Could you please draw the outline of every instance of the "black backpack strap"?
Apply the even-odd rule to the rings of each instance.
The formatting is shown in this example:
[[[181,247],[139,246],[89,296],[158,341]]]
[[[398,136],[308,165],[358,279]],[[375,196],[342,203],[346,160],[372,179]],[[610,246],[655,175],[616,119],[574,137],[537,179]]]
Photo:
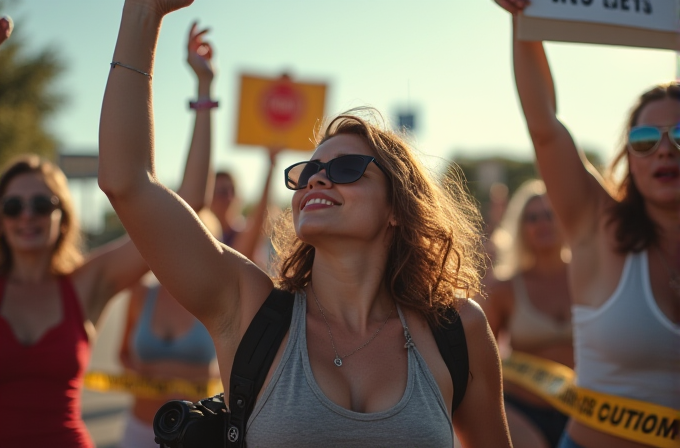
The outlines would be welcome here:
[[[432,332],[440,352],[448,368],[452,378],[454,389],[454,394],[452,404],[452,415],[462,401],[466,390],[469,372],[469,366],[467,345],[463,326],[459,315],[456,309],[452,307],[447,310],[445,317],[440,326],[431,326]]]
[[[294,295],[289,292],[274,288],[253,319],[245,333],[238,347],[233,364],[230,379],[229,401],[230,421],[225,439],[227,447],[244,447],[245,431],[245,426],[254,407],[255,401],[284,337],[290,326],[294,302]]]

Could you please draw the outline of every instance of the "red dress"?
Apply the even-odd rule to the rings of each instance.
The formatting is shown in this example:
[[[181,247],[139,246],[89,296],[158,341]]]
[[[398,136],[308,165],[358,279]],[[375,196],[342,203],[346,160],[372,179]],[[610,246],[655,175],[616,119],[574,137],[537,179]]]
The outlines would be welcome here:
[[[59,281],[63,310],[63,318],[61,322],[49,329],[33,345],[24,345],[18,341],[12,329],[4,317],[0,316],[0,447],[95,448],[81,416],[80,399],[84,373],[89,361],[91,348],[83,323],[81,307],[69,277],[60,277]],[[0,276],[0,306],[5,292],[5,279]]]

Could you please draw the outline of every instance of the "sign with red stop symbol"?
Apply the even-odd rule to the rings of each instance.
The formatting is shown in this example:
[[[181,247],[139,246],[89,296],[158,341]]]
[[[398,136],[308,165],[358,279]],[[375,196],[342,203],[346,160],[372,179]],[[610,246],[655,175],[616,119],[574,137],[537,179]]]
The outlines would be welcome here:
[[[241,75],[241,84],[236,144],[252,145],[302,150],[312,150],[314,146],[313,139],[314,131],[323,119],[325,105],[326,83],[303,83],[293,82],[289,76],[284,75],[278,78],[268,78],[249,75]]]

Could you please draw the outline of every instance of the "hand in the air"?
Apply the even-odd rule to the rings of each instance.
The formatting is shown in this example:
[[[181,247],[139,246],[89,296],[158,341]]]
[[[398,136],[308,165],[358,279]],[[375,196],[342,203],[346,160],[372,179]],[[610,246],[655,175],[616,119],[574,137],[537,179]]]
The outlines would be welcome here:
[[[13,21],[9,16],[5,15],[5,16],[0,17],[0,44],[1,44],[10,37],[13,29]]]
[[[187,61],[199,79],[210,81],[214,76],[214,69],[212,65],[212,61],[213,51],[210,43],[203,41],[203,37],[210,29],[197,30],[197,22],[193,22],[189,34],[187,46]]]
[[[523,11],[530,3],[528,0],[495,0],[496,3],[503,8],[513,14],[516,14]]]

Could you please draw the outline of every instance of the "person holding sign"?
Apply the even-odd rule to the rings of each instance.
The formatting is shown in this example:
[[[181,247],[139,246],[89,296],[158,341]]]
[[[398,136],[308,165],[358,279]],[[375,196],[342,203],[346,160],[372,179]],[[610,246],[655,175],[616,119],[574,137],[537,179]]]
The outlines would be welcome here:
[[[501,396],[500,363],[492,333],[480,308],[466,297],[479,289],[479,267],[482,261],[479,213],[458,184],[454,195],[437,185],[399,136],[354,114],[338,116],[327,126],[311,160],[297,163],[286,170],[287,187],[293,190],[292,210],[287,216],[290,239],[281,234],[278,247],[282,262],[279,279],[272,279],[244,256],[219,242],[206,232],[194,212],[158,181],[153,169],[154,146],[151,95],[154,51],[163,16],[192,2],[188,0],[129,0],[124,7],[114,59],[133,69],[111,69],[104,98],[100,131],[100,185],[161,283],[180,303],[202,321],[214,339],[224,390],[230,391],[230,374],[239,342],[277,282],[294,304],[288,335],[279,348],[246,428],[245,442],[250,446],[284,447],[319,446],[453,446],[453,426],[465,448],[511,447]],[[469,368],[462,373],[467,382],[466,391],[454,390],[452,377],[438,348],[431,326],[444,326],[445,313],[464,328]],[[459,399],[457,410],[452,413],[454,397]]]
[[[559,363],[573,368],[572,328],[570,307],[571,303],[567,275],[567,266],[562,257],[564,241],[545,193],[545,186],[541,180],[530,180],[521,185],[513,195],[500,223],[491,237],[497,249],[497,260],[494,264],[494,272],[499,280],[489,288],[488,299],[480,301],[496,339],[507,335],[512,352],[521,352]],[[504,382],[504,394],[507,416],[514,448],[556,447],[566,424],[568,417],[557,410],[539,396],[506,378]]]
[[[623,165],[623,176],[613,190],[606,189],[597,174],[580,156],[572,137],[556,116],[557,108],[552,77],[542,43],[514,40],[514,66],[517,88],[547,192],[571,249],[570,284],[572,290],[576,380],[586,395],[591,391],[601,398],[578,402],[560,446],[594,448],[614,446],[624,448],[677,446],[680,435],[680,278],[680,86],[677,82],[657,86],[642,94],[630,112],[626,127],[626,139],[612,166]],[[502,7],[514,14],[520,13],[528,2],[521,0],[496,0]]]
[[[137,284],[131,291],[126,322],[120,347],[119,358],[127,370],[151,379],[179,379],[205,385],[214,374],[215,347],[212,340],[204,326],[178,303],[162,285],[152,281]],[[194,22],[189,31],[187,47],[187,61],[197,79],[197,100],[190,103],[195,111],[194,129],[185,167],[184,175],[178,194],[199,216],[213,235],[221,235],[219,221],[205,206],[209,202],[211,143],[211,118],[214,102],[211,98],[212,85],[215,73],[212,62],[213,49],[210,43],[204,40],[206,29],[200,31]],[[131,448],[156,447],[152,425],[155,414],[159,407],[171,399],[199,399],[203,397],[187,396],[174,391],[166,396],[135,396],[125,427],[120,448]]]
[[[219,221],[222,229],[220,241],[252,260],[257,262],[263,268],[267,266],[268,259],[257,259],[257,250],[262,241],[263,230],[266,222],[272,176],[276,165],[276,159],[282,148],[267,148],[269,159],[268,167],[259,201],[249,215],[245,219],[236,209],[238,205],[236,184],[233,174],[227,171],[218,171],[215,175],[215,182],[210,209]],[[242,218],[243,223],[235,224],[240,220],[236,218]]]

